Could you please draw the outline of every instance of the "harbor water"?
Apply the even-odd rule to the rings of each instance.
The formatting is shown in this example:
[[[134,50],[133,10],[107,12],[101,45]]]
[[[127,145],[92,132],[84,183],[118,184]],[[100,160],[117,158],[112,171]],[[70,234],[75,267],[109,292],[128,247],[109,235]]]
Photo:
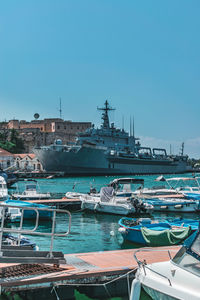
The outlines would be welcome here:
[[[134,248],[139,246],[132,243],[124,242],[122,237],[118,231],[118,222],[121,216],[83,212],[79,210],[71,210],[72,217],[71,232],[67,237],[56,237],[54,241],[54,251],[61,251],[66,254],[75,253],[94,252],[99,251],[116,250]],[[41,192],[50,192],[53,199],[64,197],[66,192],[71,191],[81,192],[85,193],[89,192],[90,187],[94,187],[98,190],[118,176],[107,177],[103,176],[101,177],[74,177],[64,178],[42,179],[37,180]],[[199,219],[199,215],[194,213],[186,213],[182,214],[178,213],[152,213],[152,218],[173,219],[182,217],[195,220]],[[35,242],[39,247],[40,250],[48,250],[50,245],[50,237],[30,236],[31,240]],[[67,230],[68,220],[65,215],[59,214],[56,220],[56,232],[64,232],[66,228]],[[156,185],[163,185],[163,183],[155,183],[154,179],[158,176],[153,175],[151,176],[142,176],[145,181],[145,187],[151,187]],[[46,232],[50,232],[51,223],[46,221],[40,221],[40,231]],[[24,227],[29,229],[34,227],[32,222],[26,222]],[[18,183],[18,188],[21,192],[23,189],[24,183],[20,181]],[[186,175],[180,174],[175,177],[192,177],[192,173]],[[144,294],[141,299],[147,299]],[[172,174],[165,177],[174,177]],[[135,176],[133,177],[141,178],[141,176]],[[17,226],[15,223],[10,226]],[[79,298],[83,300],[88,298]],[[12,189],[8,192],[12,193]],[[119,300],[123,298],[115,298]]]

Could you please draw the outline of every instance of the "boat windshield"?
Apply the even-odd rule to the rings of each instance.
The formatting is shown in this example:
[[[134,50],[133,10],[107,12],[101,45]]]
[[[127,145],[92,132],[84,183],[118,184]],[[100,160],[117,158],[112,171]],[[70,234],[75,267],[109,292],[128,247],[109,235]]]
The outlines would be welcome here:
[[[32,191],[35,190],[36,190],[36,185],[35,184],[31,184],[26,186],[26,190],[31,190],[29,191],[33,190]]]
[[[198,235],[191,247],[192,252],[193,252],[200,257],[200,235]]]
[[[174,257],[173,262],[179,266],[180,267],[200,277],[200,234],[198,234],[196,238],[194,240],[189,248],[183,246]]]
[[[20,212],[19,208],[9,208],[8,212],[11,214],[19,214]]]

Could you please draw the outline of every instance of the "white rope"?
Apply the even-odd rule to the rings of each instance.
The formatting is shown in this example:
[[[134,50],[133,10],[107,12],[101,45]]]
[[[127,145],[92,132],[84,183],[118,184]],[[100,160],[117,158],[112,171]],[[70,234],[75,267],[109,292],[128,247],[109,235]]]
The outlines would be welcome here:
[[[88,286],[86,287],[93,286],[102,286],[102,287],[110,284],[123,278],[128,276],[129,278],[129,275],[137,270],[137,268],[135,268],[131,270],[125,274],[123,274],[105,283],[100,283],[96,284],[95,282],[95,284],[91,283],[68,283],[56,284],[55,282],[55,286],[60,286],[64,285],[69,286]]]
[[[131,274],[127,274],[127,281],[128,293],[129,299],[130,297],[131,292],[130,285],[130,280],[129,275]]]
[[[103,286],[109,298],[111,298],[112,297],[107,288],[106,284],[107,283],[103,284]]]
[[[60,300],[60,299],[55,288],[55,287],[54,285],[51,291],[51,294],[54,290],[56,297],[56,299],[59,300]]]

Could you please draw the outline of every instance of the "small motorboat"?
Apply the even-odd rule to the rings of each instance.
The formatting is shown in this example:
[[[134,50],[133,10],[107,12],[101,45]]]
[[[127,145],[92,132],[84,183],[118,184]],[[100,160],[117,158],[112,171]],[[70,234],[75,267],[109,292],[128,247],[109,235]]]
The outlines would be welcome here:
[[[101,188],[100,192],[100,196],[93,196],[85,194],[80,197],[81,203],[81,208],[84,210],[89,210],[95,212],[107,213],[112,214],[122,215],[135,214],[139,214],[148,213],[152,211],[153,210],[153,206],[137,198],[131,197],[120,197],[116,196],[114,188],[110,186],[111,187],[105,187]]]
[[[134,194],[140,195],[140,197],[144,197],[165,196],[176,196],[182,198],[185,192],[186,193],[193,193],[200,194],[200,186],[198,180],[199,177],[180,177],[166,178],[162,175],[158,177],[154,180],[154,181],[160,184],[160,182],[165,183],[162,185],[156,185],[150,188],[141,187],[134,192]],[[189,181],[190,185],[186,185]],[[174,183],[173,185],[171,184]]]
[[[27,208],[37,208],[39,212],[39,218],[45,220],[51,220],[52,218],[52,211],[48,211],[44,209],[49,209],[49,206],[48,206],[41,204],[30,203],[25,201],[17,200],[7,200],[2,203],[3,204],[13,206],[17,206],[15,207],[8,207],[6,217],[8,221],[20,221],[21,217],[21,209],[18,207]],[[34,221],[36,217],[36,213],[35,210],[31,209],[24,209],[24,219],[30,219],[28,220],[34,219]]]
[[[9,248],[9,246],[17,246],[18,244],[18,237],[14,236],[9,233],[4,233],[3,236],[2,241],[2,245],[5,249],[5,246],[8,250]],[[31,242],[29,238],[25,238],[24,236],[21,236],[20,243],[18,247],[19,247],[19,251],[21,247],[22,248],[25,250],[37,250],[39,249],[37,245],[35,243]]]
[[[173,222],[156,220],[152,220],[149,218],[141,218],[137,219],[124,217],[125,218],[120,219],[118,224],[120,226],[118,230],[122,235],[125,240],[139,244],[150,246],[161,246],[179,244],[181,243],[190,235],[196,230],[198,229],[198,221],[190,220],[174,220]]]
[[[200,284],[199,286],[200,278],[200,232],[198,230],[187,239],[182,247],[171,260],[171,254],[168,261],[155,263],[151,264],[147,264],[139,260],[138,259],[136,253],[141,250],[137,250],[134,255],[139,267],[132,283],[130,300],[140,300],[141,286],[151,298],[155,300],[170,300],[174,299],[189,300],[200,300]],[[151,249],[148,251],[155,251],[155,257],[159,250],[156,251]]]
[[[50,193],[41,193],[39,190],[39,186],[36,180],[30,179],[26,179],[25,182],[25,190],[21,193],[17,192],[12,194],[12,198],[22,200],[39,200],[43,199],[43,200],[52,198]]]
[[[172,198],[164,198],[160,197],[158,198],[154,198],[146,199],[145,197],[145,201],[150,204],[153,205],[155,213],[156,212],[182,212],[180,213],[198,212],[200,208],[199,205],[199,201],[186,199]]]

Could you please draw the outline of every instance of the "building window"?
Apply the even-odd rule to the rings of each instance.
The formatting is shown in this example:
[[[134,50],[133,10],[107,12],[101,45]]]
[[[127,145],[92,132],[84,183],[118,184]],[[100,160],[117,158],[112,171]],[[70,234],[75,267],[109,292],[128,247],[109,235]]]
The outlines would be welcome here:
[[[58,131],[60,128],[59,124],[57,127]]]
[[[66,130],[66,126],[64,126],[65,131]]]

